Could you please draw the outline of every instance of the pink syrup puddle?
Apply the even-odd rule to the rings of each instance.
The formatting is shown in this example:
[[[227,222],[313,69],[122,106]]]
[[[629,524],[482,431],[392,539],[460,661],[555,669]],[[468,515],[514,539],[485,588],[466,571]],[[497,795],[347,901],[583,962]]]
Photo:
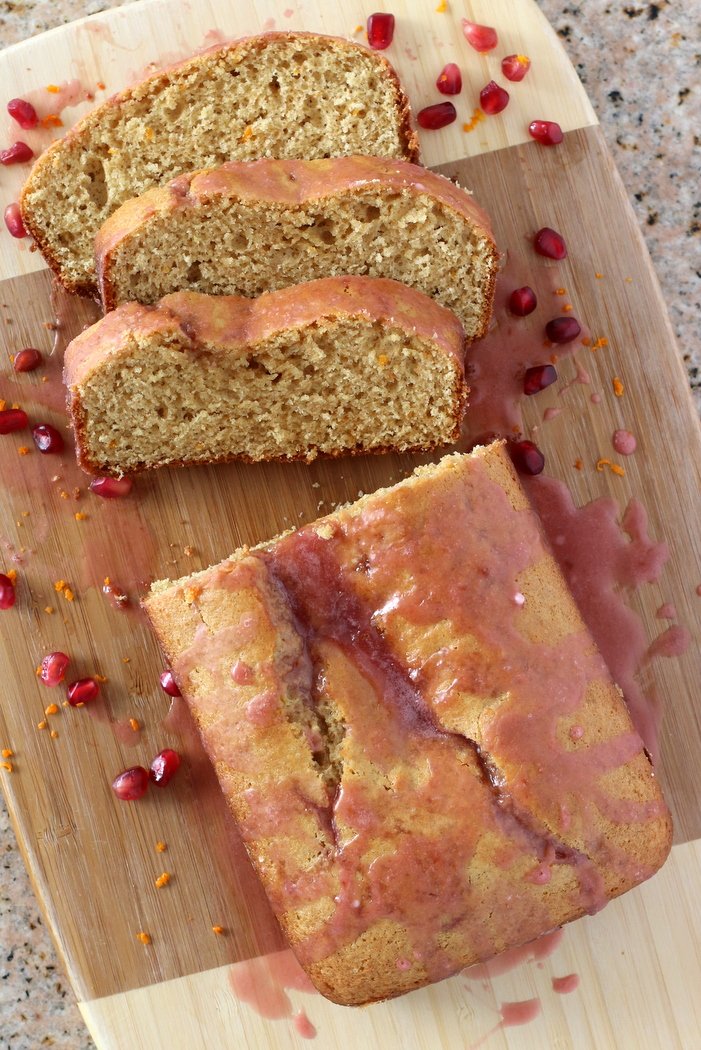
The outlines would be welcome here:
[[[555,362],[557,369],[561,360],[575,352],[589,333],[583,324],[581,336],[573,343],[555,346],[545,338],[544,324],[547,319],[544,303],[551,303],[559,270],[551,268],[544,269],[534,266],[532,256],[509,250],[505,267],[498,276],[495,295],[493,324],[487,335],[469,348],[466,360],[466,375],[471,389],[469,410],[466,417],[460,446],[468,448],[495,436],[512,437],[523,432],[522,407],[524,374],[527,368]],[[539,305],[533,313],[525,317],[515,316],[509,309],[508,303],[513,290],[527,284],[535,290]],[[546,419],[552,419],[560,410],[546,410]],[[560,393],[577,380],[576,376],[569,385],[560,386]]]
[[[631,500],[619,522],[619,505],[611,498],[599,498],[579,508],[574,507],[572,495],[564,484],[548,476],[526,480],[527,491],[543,523],[546,534],[585,621],[595,640],[614,679],[623,691],[634,723],[653,759],[657,760],[660,713],[657,698],[644,693],[636,678],[649,653],[645,630],[639,616],[625,603],[626,592],[636,591],[643,583],[657,582],[670,554],[666,543],[652,541],[647,534],[647,514],[638,500]],[[686,637],[677,632],[650,655],[679,655]]]
[[[478,1050],[497,1032],[504,1029],[528,1024],[535,1020],[542,1012],[542,1006],[539,998],[530,998],[532,999],[502,1003],[499,1008],[501,1017],[500,1021],[476,1042],[471,1044],[470,1050]]]
[[[637,442],[635,437],[630,431],[623,429],[618,429],[613,433],[612,440],[612,444],[615,451],[620,454],[628,456],[633,454],[636,450],[637,446]]]
[[[687,652],[691,641],[691,634],[685,626],[675,624],[669,627],[652,641],[647,651],[646,662],[658,657],[671,658],[682,656]]]
[[[543,422],[549,422],[558,417],[562,412],[562,408],[556,407],[550,407],[545,410],[543,417]]]
[[[291,950],[287,950],[251,959],[232,965],[229,974],[229,985],[237,999],[248,1004],[258,1015],[269,1020],[290,1020],[296,1032],[304,1038],[313,1038],[317,1035],[316,1029],[303,1010],[295,1012],[287,990],[293,990],[313,994],[318,993]]]
[[[275,30],[276,26],[276,19],[270,16],[263,24],[262,28],[262,32],[271,32]]]
[[[590,399],[591,403],[598,405],[602,402],[602,398],[600,394],[595,392],[591,395]]]
[[[569,994],[575,991],[579,987],[580,981],[579,974],[574,973],[561,977],[552,977],[552,987],[555,992],[559,994]]]
[[[677,614],[675,605],[671,603],[664,603],[656,610],[656,618],[660,619],[673,620],[677,619]]]

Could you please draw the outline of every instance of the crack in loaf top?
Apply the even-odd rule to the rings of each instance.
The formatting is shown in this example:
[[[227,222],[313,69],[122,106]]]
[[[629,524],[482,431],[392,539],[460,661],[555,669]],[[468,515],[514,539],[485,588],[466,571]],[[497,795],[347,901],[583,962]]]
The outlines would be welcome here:
[[[339,1002],[361,1002],[409,990],[590,911],[647,877],[662,863],[671,843],[669,816],[637,733],[543,541],[540,527],[501,447],[495,446],[472,456],[451,456],[394,487],[168,588],[157,587],[146,605],[186,698],[190,704],[268,894],[294,947],[320,989]],[[322,751],[335,769],[329,783],[317,765]],[[317,707],[323,707],[323,725],[313,726]]]

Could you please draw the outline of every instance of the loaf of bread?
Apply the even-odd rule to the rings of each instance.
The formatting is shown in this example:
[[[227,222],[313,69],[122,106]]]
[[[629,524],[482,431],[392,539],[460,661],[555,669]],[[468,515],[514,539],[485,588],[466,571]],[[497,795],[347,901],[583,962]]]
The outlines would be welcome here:
[[[88,472],[119,475],[151,467],[231,460],[312,459],[317,455],[431,448],[457,439],[465,401],[463,332],[457,317],[421,293],[390,280],[361,277],[325,278],[250,299],[234,296],[214,297],[192,292],[173,293],[154,308],[131,303],[118,308],[77,337],[65,351],[64,372],[80,465]]]
[[[670,848],[671,820],[641,740],[564,582],[501,444],[420,468],[405,481],[254,549],[242,549],[219,565],[174,583],[158,581],[143,603],[191,711],[252,859],[290,943],[319,990],[337,1003],[359,1004],[400,994],[521,943],[604,904],[648,877],[662,864]]]
[[[173,290],[191,289],[210,294],[239,294],[254,298],[266,291],[329,275],[357,274],[397,279],[430,295],[459,316],[469,341],[485,333],[490,317],[498,259],[488,220],[469,194],[445,178],[408,162],[357,156],[316,161],[274,160],[227,164],[217,169],[186,175],[125,204],[107,221],[96,238],[97,268],[105,310],[132,299],[151,304]]]
[[[43,154],[33,168],[21,198],[23,220],[50,266],[69,290],[95,294],[94,236],[106,217],[124,201],[183,172],[218,165],[226,161],[273,157],[311,158],[364,153],[418,160],[418,142],[412,129],[408,101],[390,64],[378,53],[346,40],[305,33],[270,33],[219,46],[154,75],[97,107]]]

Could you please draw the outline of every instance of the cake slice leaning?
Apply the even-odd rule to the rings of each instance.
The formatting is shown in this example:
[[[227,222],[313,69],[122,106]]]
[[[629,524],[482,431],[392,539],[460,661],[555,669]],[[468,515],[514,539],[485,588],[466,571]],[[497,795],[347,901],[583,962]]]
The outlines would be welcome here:
[[[654,873],[670,851],[671,820],[641,740],[566,587],[501,444],[454,455],[328,516],[180,581],[156,583],[143,603],[199,730],[243,839],[289,942],[318,989],[336,1003],[360,1004],[410,991],[597,909]]]
[[[67,290],[95,294],[94,239],[99,226],[124,201],[191,169],[214,166],[229,160],[250,160],[262,157],[327,157],[362,153],[418,160],[418,141],[412,128],[409,104],[393,68],[383,56],[354,42],[313,33],[266,33],[212,48],[159,72],[98,105],[39,158],[32,170],[21,197],[23,222]]]
[[[190,173],[122,205],[102,227],[96,239],[96,262],[105,310],[132,299],[151,304],[172,291],[189,289],[211,294],[240,294],[247,297],[326,276],[352,274],[396,279],[427,294],[458,314],[469,342],[485,334],[491,317],[498,256],[487,216],[468,192],[439,175],[401,160],[356,156],[316,160],[267,160],[227,164],[213,170]]]
[[[391,280],[360,277],[331,277],[273,292],[254,300],[233,296],[214,297],[192,292],[173,293],[153,308],[131,303],[118,308],[77,337],[65,351],[64,374],[80,465],[88,472],[119,475],[153,467],[242,460],[302,459],[355,453],[428,449],[457,440],[465,404],[464,333],[456,316],[421,293]]]

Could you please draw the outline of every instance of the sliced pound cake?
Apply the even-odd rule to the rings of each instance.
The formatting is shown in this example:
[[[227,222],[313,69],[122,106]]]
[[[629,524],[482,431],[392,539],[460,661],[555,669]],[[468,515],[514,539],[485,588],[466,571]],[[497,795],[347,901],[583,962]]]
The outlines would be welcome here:
[[[464,335],[457,317],[421,293],[390,280],[361,277],[326,278],[250,299],[234,296],[214,297],[192,292],[174,293],[152,308],[132,303],[118,308],[76,338],[66,350],[64,370],[80,465],[89,472],[120,474],[163,465],[179,465],[230,460],[311,459],[318,455],[431,448],[457,439],[465,400],[463,364]]]
[[[143,603],[205,744],[250,855],[290,943],[319,990],[337,1003],[360,1004],[410,991],[599,908],[657,871],[670,850],[671,820],[640,738],[568,590],[502,446],[497,444],[468,456],[454,455],[327,517],[177,582],[157,582]]]
[[[272,33],[245,39],[206,51],[185,62],[158,73],[97,107],[43,154],[33,168],[21,198],[23,220],[53,270],[69,290],[95,294],[93,243],[98,227],[124,201],[183,172],[218,165],[231,159],[249,160],[261,157],[322,157],[363,153],[418,160],[418,143],[411,126],[409,105],[392,67],[383,56],[350,41],[306,33]]]
[[[408,162],[359,156],[321,160],[265,160],[249,163],[229,163],[217,169],[184,175],[123,205],[103,226],[96,240],[97,268],[105,310],[132,299],[151,304],[170,292],[187,288],[211,294],[241,294],[251,298],[270,290],[329,275],[358,274],[396,279],[429,295],[459,315],[469,341],[485,333],[490,319],[498,257],[487,219],[470,194],[443,177]]]

